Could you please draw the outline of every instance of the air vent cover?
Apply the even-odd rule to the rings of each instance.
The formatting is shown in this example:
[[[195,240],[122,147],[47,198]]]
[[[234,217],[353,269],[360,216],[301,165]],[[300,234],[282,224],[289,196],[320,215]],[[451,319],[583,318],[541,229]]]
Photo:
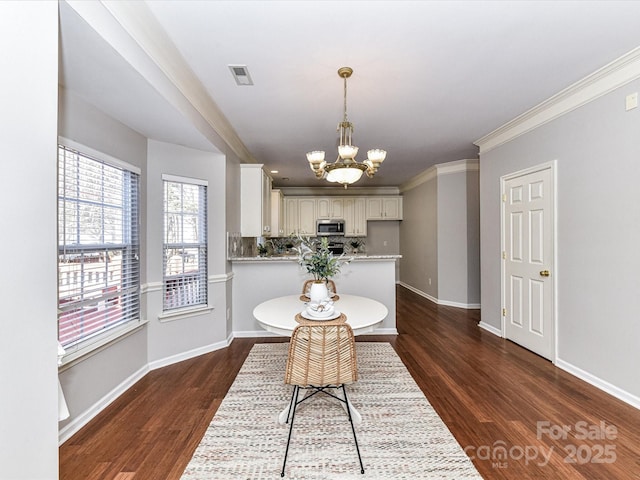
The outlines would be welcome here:
[[[229,68],[238,86],[250,86],[254,84],[249,73],[246,65],[229,65]]]

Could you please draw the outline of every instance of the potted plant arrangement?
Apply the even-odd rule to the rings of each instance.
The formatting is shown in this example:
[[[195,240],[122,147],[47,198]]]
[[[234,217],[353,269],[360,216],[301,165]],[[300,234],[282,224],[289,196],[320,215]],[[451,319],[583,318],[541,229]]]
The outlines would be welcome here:
[[[351,246],[351,250],[353,254],[357,254],[359,251],[358,249],[363,246],[363,243],[358,239],[353,239],[349,241],[349,245]]]
[[[342,266],[349,263],[351,259],[344,259],[344,253],[337,257],[335,257],[328,247],[328,240],[325,236],[319,241],[312,241],[308,238],[302,237],[298,237],[299,245],[295,250],[298,255],[298,263],[306,269],[315,278],[309,294],[311,301],[322,301],[328,297],[327,280],[339,273]]]

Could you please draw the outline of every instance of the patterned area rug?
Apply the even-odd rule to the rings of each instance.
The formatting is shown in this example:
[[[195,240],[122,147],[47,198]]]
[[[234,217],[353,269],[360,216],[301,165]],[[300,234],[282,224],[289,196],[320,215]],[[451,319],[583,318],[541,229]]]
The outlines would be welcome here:
[[[389,343],[359,342],[357,346],[359,381],[347,387],[350,400],[362,416],[362,424],[355,425],[366,474],[361,475],[348,419],[339,402],[325,395],[317,395],[299,406],[296,416],[285,478],[302,480],[351,479],[439,479],[462,480],[482,478],[416,384]],[[251,480],[279,478],[288,434],[288,425],[277,424],[277,416],[290,401],[292,387],[283,383],[288,344],[255,344],[202,439],[183,475],[181,480]]]

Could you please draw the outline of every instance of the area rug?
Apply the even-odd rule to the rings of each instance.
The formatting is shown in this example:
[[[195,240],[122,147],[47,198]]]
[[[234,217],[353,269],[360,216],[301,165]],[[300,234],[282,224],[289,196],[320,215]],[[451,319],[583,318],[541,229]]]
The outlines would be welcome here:
[[[317,395],[299,406],[297,411],[285,478],[301,480],[354,479],[435,479],[466,480],[482,478],[441,419],[429,403],[389,343],[357,342],[359,381],[347,387],[351,402],[362,416],[362,422],[355,426],[366,475],[361,475],[352,434],[346,414],[337,401],[325,395]],[[280,478],[289,426],[277,423],[277,416],[290,401],[292,387],[283,383],[288,344],[274,343],[254,346],[218,410],[183,474],[182,480],[254,480]]]

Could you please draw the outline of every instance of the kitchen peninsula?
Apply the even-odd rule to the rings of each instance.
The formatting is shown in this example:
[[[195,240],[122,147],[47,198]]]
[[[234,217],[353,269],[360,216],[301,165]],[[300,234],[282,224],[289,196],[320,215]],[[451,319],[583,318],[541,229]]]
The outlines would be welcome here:
[[[281,256],[247,257],[233,257],[229,259],[233,265],[232,295],[234,336],[241,337],[267,336],[271,335],[259,326],[252,313],[255,306],[269,299],[282,296],[301,293],[304,281],[312,277],[299,265],[296,256],[283,255]],[[374,333],[379,334],[396,334],[395,300],[396,264],[401,255],[346,255],[345,258],[353,258],[350,263],[342,266],[340,273],[333,278],[336,284],[337,293],[352,294],[372,298],[384,304],[390,312],[382,324]],[[335,305],[339,310],[339,299]]]

